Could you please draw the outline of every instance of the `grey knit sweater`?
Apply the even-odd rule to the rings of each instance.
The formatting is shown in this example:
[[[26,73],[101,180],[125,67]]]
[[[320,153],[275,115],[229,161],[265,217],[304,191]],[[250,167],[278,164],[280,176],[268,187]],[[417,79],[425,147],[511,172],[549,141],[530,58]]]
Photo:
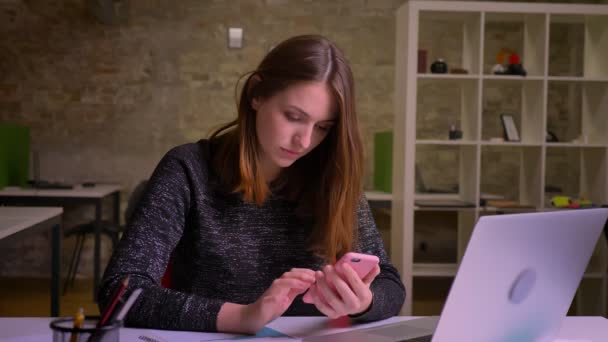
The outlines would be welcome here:
[[[168,152],[158,165],[149,181],[147,188],[105,272],[99,292],[100,308],[106,308],[114,291],[125,276],[130,275],[129,290],[140,287],[144,290],[127,316],[126,324],[130,326],[179,330],[216,331],[216,319],[221,306],[226,302],[245,304],[253,303],[270,285],[272,281],[294,267],[319,270],[324,262],[310,252],[305,244],[312,228],[312,223],[295,214],[296,204],[278,195],[271,195],[263,206],[244,202],[240,194],[230,194],[219,189],[217,177],[210,166],[210,159],[213,152],[212,144],[205,140],[199,142],[177,147]],[[358,211],[358,239],[356,251],[377,255],[380,259],[381,272],[371,285],[374,298],[372,307],[357,320],[372,321],[396,315],[404,302],[405,290],[396,269],[390,264],[366,201],[362,201]],[[313,305],[304,303],[299,295],[284,315],[322,315]],[[172,289],[161,288],[160,281],[171,259],[172,269]]]

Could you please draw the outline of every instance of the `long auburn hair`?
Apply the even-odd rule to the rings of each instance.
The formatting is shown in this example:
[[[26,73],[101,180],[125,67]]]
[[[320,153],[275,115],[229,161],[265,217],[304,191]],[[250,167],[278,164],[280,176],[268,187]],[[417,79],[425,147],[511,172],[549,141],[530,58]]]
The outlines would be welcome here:
[[[238,101],[238,117],[214,131],[209,139],[221,138],[220,150],[215,155],[214,164],[224,183],[234,192],[242,192],[244,200],[261,205],[266,199],[271,189],[265,181],[258,163],[261,151],[256,132],[256,112],[252,107],[253,99],[267,99],[294,84],[305,81],[324,82],[331,91],[337,113],[336,122],[322,142],[314,149],[283,171],[279,177],[280,191],[297,201],[300,212],[312,216],[314,227],[309,241],[311,250],[328,260],[338,257],[351,250],[357,237],[357,210],[362,194],[363,152],[354,99],[355,92],[352,71],[343,53],[327,38],[317,35],[305,35],[291,38],[279,44],[268,53],[257,68],[247,76]]]

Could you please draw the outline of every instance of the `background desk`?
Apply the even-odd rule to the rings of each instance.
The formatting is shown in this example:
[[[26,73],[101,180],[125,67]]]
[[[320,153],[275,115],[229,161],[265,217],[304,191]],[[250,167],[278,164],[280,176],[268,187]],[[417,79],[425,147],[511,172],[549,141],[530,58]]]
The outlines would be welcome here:
[[[358,325],[350,328],[327,328],[328,319],[321,317],[281,317],[269,324],[265,330],[265,336],[278,336],[275,338],[259,338],[254,341],[270,340],[275,341],[297,341],[307,336],[332,334],[352,329],[361,329],[373,326],[387,324],[415,318],[401,316],[374,323]],[[0,342],[23,342],[46,341],[52,340],[52,334],[49,325],[51,318],[0,318]],[[120,332],[120,342],[139,342],[147,340],[155,340],[161,342],[175,341],[186,342],[196,342],[218,340],[253,340],[247,336],[228,334],[222,334],[187,332],[159,330],[122,328]],[[603,342],[608,341],[608,320],[602,317],[567,317],[564,321],[558,337],[561,341],[594,342]]]
[[[41,229],[52,229],[52,245],[51,289],[51,316],[58,316],[59,312],[59,303],[61,275],[61,216],[63,212],[63,208],[49,207],[0,207],[0,244],[9,243],[14,239],[20,238],[27,233],[32,233]]]
[[[100,278],[100,226],[102,218],[102,205],[103,199],[109,196],[113,196],[113,219],[117,226],[120,222],[120,193],[121,187],[117,185],[104,185],[100,184],[93,187],[88,187],[76,186],[72,189],[35,189],[7,188],[0,190],[0,204],[5,205],[44,206],[63,206],[72,204],[83,205],[95,205],[95,220],[96,224],[95,235],[94,257],[93,296],[95,301]]]

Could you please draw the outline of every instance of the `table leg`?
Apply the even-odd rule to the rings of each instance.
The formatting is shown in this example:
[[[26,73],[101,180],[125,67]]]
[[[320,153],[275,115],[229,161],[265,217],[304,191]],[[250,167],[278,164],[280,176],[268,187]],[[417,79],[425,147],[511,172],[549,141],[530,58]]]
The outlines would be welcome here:
[[[96,202],[95,209],[95,233],[94,256],[94,273],[93,296],[94,302],[97,302],[97,296],[98,288],[100,280],[100,240],[101,230],[102,208],[102,200],[100,199]]]
[[[113,193],[113,197],[114,215],[114,222],[118,227],[120,224],[120,191],[117,191]]]
[[[52,249],[51,294],[51,317],[59,317],[60,305],[59,299],[60,297],[61,268],[61,229],[60,224],[55,224],[52,229]]]

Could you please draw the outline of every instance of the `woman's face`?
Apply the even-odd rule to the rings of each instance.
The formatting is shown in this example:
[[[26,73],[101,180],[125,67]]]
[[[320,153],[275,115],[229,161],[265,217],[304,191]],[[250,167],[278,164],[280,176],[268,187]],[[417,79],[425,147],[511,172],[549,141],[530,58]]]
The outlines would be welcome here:
[[[256,113],[256,130],[261,150],[260,163],[266,180],[270,181],[276,178],[282,168],[286,168],[318,146],[327,135],[336,120],[333,99],[329,89],[325,83],[311,81],[294,84],[271,97],[265,99],[257,98],[252,101],[252,106]]]

